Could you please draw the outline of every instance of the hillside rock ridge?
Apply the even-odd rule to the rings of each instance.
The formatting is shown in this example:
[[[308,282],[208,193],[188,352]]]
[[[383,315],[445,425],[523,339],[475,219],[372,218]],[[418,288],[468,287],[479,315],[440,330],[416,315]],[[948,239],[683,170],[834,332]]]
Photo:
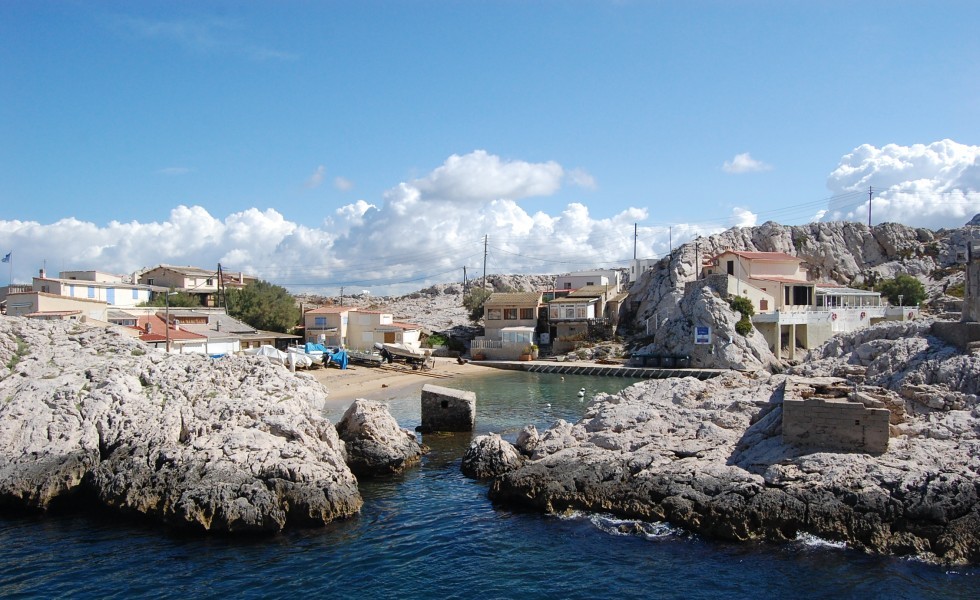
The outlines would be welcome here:
[[[319,415],[327,392],[308,376],[297,376],[255,357],[228,357],[214,361],[203,355],[166,355],[110,330],[63,322],[43,322],[3,317],[0,326],[0,430],[0,506],[15,509],[42,510],[79,501],[94,502],[123,513],[140,515],[181,527],[210,531],[279,531],[289,523],[320,523],[357,514],[362,503],[355,478],[346,464],[345,446],[331,423]]]
[[[950,268],[957,264],[968,239],[980,236],[980,227],[971,223],[957,229],[934,231],[887,222],[873,227],[853,222],[835,222],[788,226],[768,222],[756,227],[737,227],[683,244],[641,276],[630,288],[631,296],[626,319],[638,336],[649,331],[648,346],[665,354],[690,355],[693,350],[693,314],[701,309],[699,324],[711,325],[715,336],[713,352],[702,366],[773,370],[778,363],[764,342],[737,335],[733,327],[739,316],[721,301],[702,309],[694,308],[691,303],[705,300],[697,285],[685,292],[685,286],[696,280],[699,269],[696,264],[727,250],[744,251],[780,252],[801,258],[811,280],[850,284],[884,280],[903,273],[916,277],[935,295],[949,283],[962,280],[962,272]]]

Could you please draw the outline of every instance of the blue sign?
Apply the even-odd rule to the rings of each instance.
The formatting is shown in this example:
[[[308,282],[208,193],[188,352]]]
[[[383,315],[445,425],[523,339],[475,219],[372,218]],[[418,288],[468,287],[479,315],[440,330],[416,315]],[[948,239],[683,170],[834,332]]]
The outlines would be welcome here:
[[[711,328],[708,326],[695,326],[695,344],[711,344]]]

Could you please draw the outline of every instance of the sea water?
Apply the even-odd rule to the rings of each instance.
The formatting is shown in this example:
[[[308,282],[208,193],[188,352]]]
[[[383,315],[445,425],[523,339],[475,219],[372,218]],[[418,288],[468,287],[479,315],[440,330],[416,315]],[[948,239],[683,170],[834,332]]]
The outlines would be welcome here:
[[[361,482],[364,505],[360,516],[318,528],[289,530],[276,536],[236,537],[179,534],[153,525],[122,521],[112,517],[74,514],[37,517],[0,517],[0,597],[149,598],[428,598],[737,598],[760,597],[825,598],[975,598],[980,596],[980,571],[974,568],[946,568],[908,559],[871,556],[811,537],[786,544],[736,544],[705,540],[665,524],[627,521],[608,515],[582,514],[554,517],[495,506],[487,498],[487,484],[466,479],[459,472],[460,459],[473,436],[493,430],[511,441],[526,423],[543,429],[558,419],[577,420],[594,393],[615,392],[630,380],[505,372],[479,377],[462,377],[432,382],[477,393],[477,430],[474,434],[426,435],[423,441],[433,449],[420,466],[401,476]],[[385,400],[402,427],[412,428],[420,422],[418,388],[408,388]],[[336,406],[329,416],[336,420],[344,409]]]

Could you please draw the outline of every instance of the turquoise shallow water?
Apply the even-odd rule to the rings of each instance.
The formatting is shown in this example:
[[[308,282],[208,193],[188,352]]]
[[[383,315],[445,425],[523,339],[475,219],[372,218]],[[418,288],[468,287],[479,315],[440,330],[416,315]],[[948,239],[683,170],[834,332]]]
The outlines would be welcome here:
[[[62,515],[42,518],[0,517],[0,597],[151,598],[299,597],[354,598],[728,598],[771,596],[811,598],[977,598],[980,581],[978,569],[947,569],[909,560],[870,556],[810,540],[785,545],[729,544],[703,540],[665,526],[635,526],[602,516],[559,518],[512,511],[493,506],[486,497],[486,485],[460,476],[459,463],[471,435],[429,435],[423,440],[433,448],[420,467],[400,477],[362,483],[365,506],[359,517],[322,528],[288,531],[278,536],[247,539],[182,535],[105,516]],[[614,391],[629,382],[610,378],[548,376],[515,372],[434,382],[478,393],[477,434],[492,430],[512,439],[527,422],[543,428],[558,418],[576,420],[585,408],[575,392],[584,385],[590,396],[597,391]],[[418,391],[411,389],[390,400],[391,411],[403,426],[413,428],[419,422]]]

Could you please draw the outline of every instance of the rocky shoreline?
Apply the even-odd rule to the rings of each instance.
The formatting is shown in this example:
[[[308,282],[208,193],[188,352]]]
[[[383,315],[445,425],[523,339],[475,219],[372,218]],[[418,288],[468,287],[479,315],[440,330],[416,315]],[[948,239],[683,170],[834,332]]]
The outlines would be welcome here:
[[[463,472],[473,477],[493,477],[489,494],[495,502],[552,513],[579,510],[613,513],[622,517],[666,522],[706,536],[730,540],[788,541],[806,533],[871,552],[913,556],[949,564],[978,564],[980,557],[980,357],[961,353],[929,335],[929,323],[886,324],[836,339],[799,367],[785,374],[731,372],[706,382],[691,378],[643,381],[616,395],[598,396],[577,424],[560,421],[541,434],[526,428],[513,447],[502,439],[477,438],[463,462]],[[798,447],[782,442],[782,406],[787,380],[837,376],[838,383],[882,397],[893,416],[888,450],[880,454],[828,451],[818,447]]]
[[[334,425],[320,415],[327,391],[309,375],[291,373],[255,357],[229,357],[215,361],[201,355],[166,355],[113,331],[71,323],[2,318],[0,326],[0,426],[0,509],[37,511],[91,504],[193,530],[229,532],[276,532],[289,525],[319,524],[356,515],[363,503],[349,463],[358,465],[361,476],[391,471],[393,464],[411,464],[423,451],[410,432],[399,432],[385,411],[375,411],[346,426],[347,443],[341,440]],[[370,457],[380,454],[388,461],[373,470]],[[386,442],[398,442],[393,449],[382,448]]]

